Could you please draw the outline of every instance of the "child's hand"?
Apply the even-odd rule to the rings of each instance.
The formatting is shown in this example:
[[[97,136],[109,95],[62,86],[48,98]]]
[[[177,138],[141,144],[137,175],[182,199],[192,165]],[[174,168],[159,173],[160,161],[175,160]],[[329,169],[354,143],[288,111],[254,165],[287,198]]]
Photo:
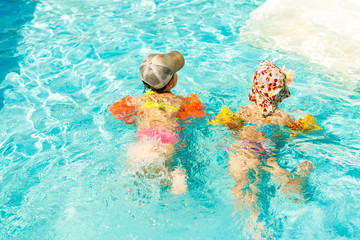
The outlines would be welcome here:
[[[230,122],[226,124],[228,126],[230,130],[233,130],[241,127],[241,124],[240,124],[236,122]]]
[[[287,125],[289,128],[290,129],[294,131],[307,132],[312,132],[316,130],[322,130],[322,128],[321,127],[317,125],[315,118],[311,115],[307,115]]]

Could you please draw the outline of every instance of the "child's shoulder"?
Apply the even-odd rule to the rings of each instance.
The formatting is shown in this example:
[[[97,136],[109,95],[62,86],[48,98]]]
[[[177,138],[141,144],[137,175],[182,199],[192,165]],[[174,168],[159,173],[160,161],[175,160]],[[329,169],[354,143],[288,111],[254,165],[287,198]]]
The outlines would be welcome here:
[[[137,105],[141,105],[147,102],[161,103],[173,105],[181,105],[183,101],[184,97],[180,95],[176,95],[171,93],[160,93],[162,94],[157,93],[149,92],[151,93],[147,93],[143,96],[138,96],[133,98],[137,100],[135,100]]]
[[[236,114],[237,116],[241,118],[243,122],[257,124],[262,124],[279,125],[284,126],[288,124],[293,122],[292,116],[284,111],[278,108],[270,115],[265,117],[259,111],[258,107],[255,103],[251,103],[245,106],[241,106],[239,110]]]

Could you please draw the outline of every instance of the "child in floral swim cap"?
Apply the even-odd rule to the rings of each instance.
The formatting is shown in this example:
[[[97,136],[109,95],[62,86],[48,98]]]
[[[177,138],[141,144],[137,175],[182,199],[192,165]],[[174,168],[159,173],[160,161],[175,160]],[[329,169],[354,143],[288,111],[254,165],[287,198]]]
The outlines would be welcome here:
[[[129,96],[124,97],[110,106],[109,111],[127,124],[136,124],[138,129],[136,135],[139,140],[128,147],[127,158],[130,165],[142,170],[146,174],[150,173],[151,176],[157,175],[160,179],[161,184],[167,184],[171,185],[171,192],[175,194],[184,193],[187,189],[186,178],[185,171],[179,167],[173,168],[169,165],[169,161],[176,150],[176,143],[181,141],[178,134],[181,128],[179,124],[181,119],[192,118],[197,118],[205,116],[205,107],[195,94],[185,97],[171,93],[171,90],[176,86],[178,79],[177,73],[184,65],[185,61],[183,55],[177,51],[173,51],[166,54],[158,53],[148,55],[140,66],[140,76],[145,88],[150,90],[143,96],[139,96],[135,97]]]
[[[241,123],[234,126],[234,121],[225,123],[225,125],[237,132],[237,141],[231,145],[229,153],[229,171],[236,183],[232,191],[234,197],[238,208],[242,210],[247,204],[250,209],[253,222],[250,228],[256,228],[252,234],[261,233],[262,223],[258,221],[259,213],[259,208],[257,200],[260,192],[258,187],[262,179],[261,174],[265,171],[270,173],[273,178],[282,188],[286,192],[292,192],[300,195],[306,179],[315,168],[314,164],[310,161],[306,161],[298,165],[296,173],[292,173],[279,166],[276,159],[277,152],[283,140],[290,136],[289,131],[283,130],[288,126],[292,126],[294,123],[293,117],[277,107],[286,98],[290,97],[290,93],[287,84],[293,81],[294,72],[281,69],[270,61],[262,61],[255,73],[249,98],[252,103],[242,107],[232,118],[238,122],[241,118]]]
[[[276,158],[276,154],[280,140],[286,138],[286,133],[281,127],[291,126],[294,122],[293,117],[277,107],[285,99],[291,96],[287,84],[293,81],[294,73],[293,71],[280,68],[270,61],[262,61],[258,67],[257,71],[255,72],[251,90],[249,96],[249,100],[253,102],[245,106],[241,106],[239,111],[235,115],[242,120],[242,127],[238,129],[240,142],[233,146],[242,149],[236,152],[230,158],[230,170],[232,161],[236,161],[243,157],[242,152],[245,151],[253,157],[257,167],[263,163],[260,161],[266,162],[267,168],[265,168],[276,176],[280,176],[279,180],[288,181],[287,176],[291,176],[291,180],[293,180],[292,174],[281,168],[277,163]],[[315,167],[309,160],[298,166],[298,174],[306,178]]]

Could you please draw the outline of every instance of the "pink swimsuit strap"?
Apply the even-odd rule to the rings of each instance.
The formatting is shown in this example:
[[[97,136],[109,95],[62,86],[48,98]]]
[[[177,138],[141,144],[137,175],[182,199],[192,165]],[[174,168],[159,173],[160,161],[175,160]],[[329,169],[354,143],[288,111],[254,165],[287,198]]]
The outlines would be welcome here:
[[[162,129],[146,128],[148,129],[144,129],[137,132],[136,135],[140,137],[148,137],[148,138],[157,140],[161,143],[163,144],[170,143],[174,143],[180,140],[178,134],[166,129]]]

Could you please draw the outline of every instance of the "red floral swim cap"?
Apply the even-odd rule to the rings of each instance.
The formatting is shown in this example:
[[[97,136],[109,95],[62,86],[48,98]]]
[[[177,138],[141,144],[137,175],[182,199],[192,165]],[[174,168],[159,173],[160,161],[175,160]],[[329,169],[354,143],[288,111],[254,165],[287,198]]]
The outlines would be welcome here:
[[[269,115],[274,112],[278,105],[284,98],[290,97],[290,93],[285,81],[286,77],[285,73],[271,61],[264,61],[260,63],[260,65],[255,73],[251,91],[249,95],[249,100],[255,102],[258,106],[261,113],[265,116]]]

